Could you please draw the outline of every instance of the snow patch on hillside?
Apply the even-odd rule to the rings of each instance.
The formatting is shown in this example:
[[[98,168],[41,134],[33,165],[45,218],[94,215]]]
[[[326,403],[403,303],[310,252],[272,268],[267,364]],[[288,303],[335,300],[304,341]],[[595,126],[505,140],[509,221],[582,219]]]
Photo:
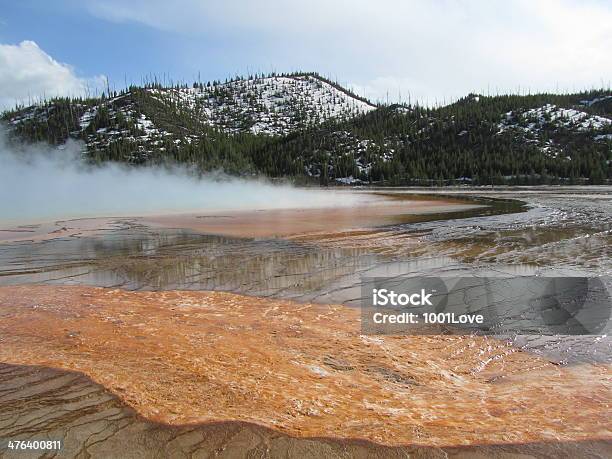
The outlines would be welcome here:
[[[177,103],[183,107],[188,107],[194,115],[200,118],[209,125],[230,133],[249,132],[254,134],[283,135],[296,130],[319,124],[328,119],[347,119],[374,110],[376,107],[355,97],[316,77],[308,75],[285,77],[272,77],[237,80],[221,84],[191,88],[149,89],[151,94],[163,102]]]
[[[601,129],[612,124],[612,120],[598,115],[593,115],[583,111],[569,108],[562,108],[552,104],[547,104],[541,107],[528,110],[521,113],[509,112],[505,115],[505,119],[499,125],[500,132],[512,128],[517,128],[533,132],[539,130],[548,125],[554,128],[562,128],[573,129],[578,131],[595,130]]]
[[[564,146],[550,139],[545,133],[570,132],[574,134],[582,134],[592,132],[596,133],[592,139],[596,141],[608,141],[612,135],[608,133],[612,123],[611,119],[573,108],[562,108],[550,103],[541,107],[525,110],[521,112],[510,111],[504,115],[502,120],[498,125],[498,135],[507,132],[514,132],[524,143],[536,145],[543,153],[553,158],[565,157]],[[606,98],[603,97],[589,101],[581,101],[582,105],[590,105]]]

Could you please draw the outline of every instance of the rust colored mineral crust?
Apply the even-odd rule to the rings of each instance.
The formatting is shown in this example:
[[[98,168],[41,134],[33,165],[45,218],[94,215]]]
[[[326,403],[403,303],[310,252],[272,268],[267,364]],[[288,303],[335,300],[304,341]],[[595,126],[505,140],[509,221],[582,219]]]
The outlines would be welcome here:
[[[378,337],[360,335],[359,311],[342,306],[302,304],[216,292],[137,292],[85,287],[20,286],[0,288],[0,362],[19,364],[36,364],[81,371],[106,387],[147,418],[171,424],[232,420],[253,422],[297,436],[361,438],[389,445],[415,444],[443,446],[469,444],[610,439],[611,368],[601,365],[557,366],[532,355],[515,350],[494,339],[451,336]]]

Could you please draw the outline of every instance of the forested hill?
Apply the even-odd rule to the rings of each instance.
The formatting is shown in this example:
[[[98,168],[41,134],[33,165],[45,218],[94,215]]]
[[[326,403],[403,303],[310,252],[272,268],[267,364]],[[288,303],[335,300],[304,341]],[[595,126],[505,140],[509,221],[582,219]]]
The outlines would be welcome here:
[[[575,95],[489,96],[470,95],[451,105],[434,109],[396,105],[383,107],[350,121],[327,123],[323,126],[277,139],[266,147],[263,157],[274,158],[275,164],[294,164],[294,174],[304,166],[313,176],[322,171],[324,181],[339,180],[348,184],[347,176],[365,181],[383,181],[390,184],[440,184],[463,183],[486,184],[494,183],[523,184],[548,183],[603,183],[612,179],[612,96],[610,92],[594,91]],[[268,167],[276,174],[281,173],[269,162]]]
[[[448,106],[433,108],[401,105],[377,106],[333,82],[313,73],[261,75],[222,82],[165,87],[155,83],[92,99],[53,99],[41,104],[5,112],[2,117],[13,139],[60,144],[71,138],[83,140],[85,157],[91,162],[116,161],[138,164],[176,162],[193,164],[202,171],[221,169],[231,174],[288,177],[301,181],[326,184],[335,183],[432,184],[471,183],[475,184],[602,183],[612,180],[612,92],[601,90],[569,95],[552,94],[488,96],[470,95]]]

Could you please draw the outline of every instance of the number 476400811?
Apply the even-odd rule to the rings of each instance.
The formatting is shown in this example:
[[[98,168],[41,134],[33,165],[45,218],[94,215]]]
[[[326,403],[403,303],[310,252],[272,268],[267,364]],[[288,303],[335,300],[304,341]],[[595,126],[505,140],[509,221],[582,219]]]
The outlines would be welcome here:
[[[5,444],[6,448],[10,450],[61,450],[62,446],[61,440],[7,440]]]

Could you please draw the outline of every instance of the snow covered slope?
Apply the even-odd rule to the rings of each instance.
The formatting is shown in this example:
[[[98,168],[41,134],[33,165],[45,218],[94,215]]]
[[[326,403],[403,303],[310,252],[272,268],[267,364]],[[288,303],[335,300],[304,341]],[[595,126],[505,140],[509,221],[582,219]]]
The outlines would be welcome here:
[[[320,123],[331,118],[340,118],[347,119],[376,109],[374,105],[349,93],[344,89],[314,75],[296,75],[294,76],[277,76],[249,79],[242,79],[220,84],[173,89],[149,89],[150,94],[163,102],[167,102],[191,109],[194,114],[210,125],[231,133],[248,131],[254,134],[283,135],[293,131]]]
[[[499,126],[502,131],[513,127],[517,127],[529,131],[534,132],[548,125],[556,129],[560,128],[571,129],[578,131],[595,130],[601,129],[612,124],[612,120],[607,118],[571,108],[562,108],[552,104],[547,104],[541,107],[517,113],[512,112],[508,112],[505,118]]]
[[[594,142],[608,142],[612,137],[608,132],[612,126],[612,119],[584,111],[577,105],[573,108],[564,108],[551,103],[535,108],[507,112],[498,126],[499,130],[498,134],[511,133],[524,142],[534,144],[544,153],[555,158],[561,156],[567,158],[568,135],[574,138],[589,136]],[[580,104],[586,107],[590,107],[594,104],[609,99],[603,97],[593,100],[583,100]]]

